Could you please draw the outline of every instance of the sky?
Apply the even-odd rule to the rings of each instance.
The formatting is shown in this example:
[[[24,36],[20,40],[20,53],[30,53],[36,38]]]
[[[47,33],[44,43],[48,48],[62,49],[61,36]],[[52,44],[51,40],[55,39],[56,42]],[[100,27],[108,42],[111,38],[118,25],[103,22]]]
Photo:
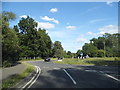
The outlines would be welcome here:
[[[38,24],[38,28],[45,28],[48,34],[51,38],[52,42],[59,41],[60,41],[64,49],[64,50],[74,52],[72,53],[76,53],[78,49],[82,49],[82,47],[85,43],[89,43],[89,40],[93,38],[96,38],[103,35],[105,33],[111,33],[109,34],[117,33],[118,31],[118,3],[116,2],[2,2],[2,11],[11,11],[17,15],[17,18],[13,21],[10,22],[10,27],[14,27],[13,26],[18,24],[19,20],[21,20],[22,17],[27,18],[25,17],[29,16],[35,20]]]

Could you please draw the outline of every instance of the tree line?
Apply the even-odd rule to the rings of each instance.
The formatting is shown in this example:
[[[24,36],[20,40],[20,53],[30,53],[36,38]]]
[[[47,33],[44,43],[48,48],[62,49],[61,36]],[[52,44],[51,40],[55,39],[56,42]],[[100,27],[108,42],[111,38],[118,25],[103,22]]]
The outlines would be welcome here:
[[[37,22],[32,18],[28,16],[26,17],[28,18],[21,18],[21,19],[16,26],[15,24],[13,28],[12,29],[9,25],[10,21],[16,19],[16,14],[15,14],[12,12],[5,12],[5,11],[0,14],[2,23],[2,33],[1,38],[2,36],[2,62],[4,63],[8,62],[12,63],[17,61],[23,58],[23,57],[31,59],[39,57],[41,58],[48,57],[59,57],[63,55],[64,54],[63,51],[64,51],[60,41],[55,41],[54,43],[52,42],[50,37],[46,31],[45,29],[37,28]]]
[[[120,47],[119,49],[120,45],[120,34],[119,33],[113,34],[105,33],[104,35],[97,38],[92,38],[90,41],[90,43],[85,43],[82,48],[82,50],[78,50],[76,54],[78,55],[76,56],[79,56],[81,52],[85,55],[83,56],[89,55],[91,57],[120,57],[120,53],[119,55],[120,51]]]

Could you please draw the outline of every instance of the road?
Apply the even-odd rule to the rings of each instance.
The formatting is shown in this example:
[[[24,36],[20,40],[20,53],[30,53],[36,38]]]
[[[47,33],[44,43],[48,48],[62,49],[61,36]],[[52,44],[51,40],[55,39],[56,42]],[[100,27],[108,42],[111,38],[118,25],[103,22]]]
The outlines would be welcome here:
[[[48,62],[40,61],[31,61],[27,63],[29,63],[37,66],[41,68],[41,73],[37,80],[31,87],[32,88],[118,88],[120,85],[120,81],[116,80],[116,75],[118,75],[118,67],[114,67],[100,66],[82,66],[78,65],[62,64],[54,64],[53,61]]]

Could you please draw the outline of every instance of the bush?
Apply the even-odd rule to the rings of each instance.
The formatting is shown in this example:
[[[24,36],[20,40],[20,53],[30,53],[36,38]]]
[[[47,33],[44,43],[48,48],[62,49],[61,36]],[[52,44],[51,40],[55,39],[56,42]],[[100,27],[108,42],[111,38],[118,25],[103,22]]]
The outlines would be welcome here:
[[[97,55],[99,57],[104,57],[104,50],[98,50]]]
[[[13,64],[12,63],[8,61],[4,61],[2,64],[2,67],[9,67]]]

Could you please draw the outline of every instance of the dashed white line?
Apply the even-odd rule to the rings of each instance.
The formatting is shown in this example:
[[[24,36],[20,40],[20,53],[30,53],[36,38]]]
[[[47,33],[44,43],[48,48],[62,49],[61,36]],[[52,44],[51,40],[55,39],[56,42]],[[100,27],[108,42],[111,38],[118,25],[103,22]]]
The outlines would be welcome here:
[[[86,70],[84,71],[91,72],[98,72],[95,70]]]
[[[74,84],[78,84],[76,82],[70,75],[65,69],[63,69],[64,71],[70,78],[73,82]]]
[[[102,71],[100,71],[100,72],[109,77],[115,80],[120,82],[120,80],[110,75],[105,73]]]

